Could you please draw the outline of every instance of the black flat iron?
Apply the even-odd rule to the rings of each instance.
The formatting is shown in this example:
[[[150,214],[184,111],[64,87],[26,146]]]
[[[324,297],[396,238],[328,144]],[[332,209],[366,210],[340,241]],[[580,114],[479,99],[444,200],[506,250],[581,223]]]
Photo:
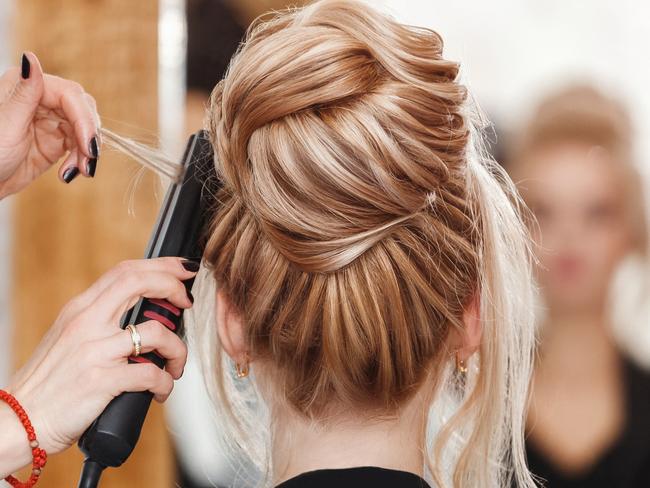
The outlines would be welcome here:
[[[206,233],[210,217],[214,214],[215,196],[220,186],[215,172],[212,147],[205,131],[199,131],[191,136],[183,156],[183,177],[181,183],[172,184],[167,192],[145,254],[145,259],[166,256],[175,256],[198,260],[202,257],[207,238]],[[151,392],[125,392],[112,400],[103,412],[82,435],[78,444],[85,457],[78,488],[97,488],[101,474],[106,467],[117,467],[124,463],[135,447],[153,396]],[[120,324],[123,329],[130,324],[137,324],[155,317],[178,334],[183,334],[183,310],[167,306],[159,300],[141,299],[124,316]],[[138,357],[139,362],[150,361],[162,369],[166,361],[154,352],[149,352]],[[184,282],[188,292],[192,288],[194,281],[193,277]]]

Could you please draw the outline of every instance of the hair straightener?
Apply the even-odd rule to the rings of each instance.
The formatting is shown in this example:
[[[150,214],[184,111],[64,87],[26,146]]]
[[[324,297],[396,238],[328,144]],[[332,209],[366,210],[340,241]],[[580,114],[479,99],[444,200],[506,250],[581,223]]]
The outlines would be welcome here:
[[[212,148],[205,131],[200,131],[190,137],[183,158],[183,177],[181,183],[172,184],[167,192],[145,254],[146,258],[165,256],[176,256],[200,260],[203,253],[207,236],[205,232],[214,209],[216,193],[220,185],[214,167]],[[97,488],[101,474],[106,467],[118,467],[128,458],[137,443],[153,394],[146,392],[126,392],[114,398],[80,438],[78,444],[85,457],[78,488]],[[177,334],[182,334],[183,324],[183,312],[165,301],[142,298],[124,316],[120,324],[123,329],[128,325],[141,323],[152,318],[158,320]],[[137,357],[138,362],[150,361],[162,369],[166,361],[153,351]],[[195,278],[184,281],[187,290],[191,290]],[[135,362],[135,358],[129,358],[129,362]]]

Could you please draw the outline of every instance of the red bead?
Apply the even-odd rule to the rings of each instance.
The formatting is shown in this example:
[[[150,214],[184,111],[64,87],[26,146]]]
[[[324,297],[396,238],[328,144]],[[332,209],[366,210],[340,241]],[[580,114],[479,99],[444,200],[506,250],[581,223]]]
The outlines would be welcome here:
[[[33,459],[32,464],[33,468],[30,477],[27,481],[22,482],[10,475],[4,479],[14,488],[30,488],[34,486],[38,480],[42,469],[46,465],[47,456],[46,451],[38,447],[35,431],[25,411],[15,398],[9,393],[0,389],[0,399],[7,403],[17,415],[26,431],[28,439],[32,448],[32,455]]]

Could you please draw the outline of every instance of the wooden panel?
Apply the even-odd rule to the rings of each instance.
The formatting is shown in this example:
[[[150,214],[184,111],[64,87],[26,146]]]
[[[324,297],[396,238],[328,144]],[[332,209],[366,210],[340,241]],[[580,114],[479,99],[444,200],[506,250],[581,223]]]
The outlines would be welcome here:
[[[144,175],[133,200],[134,215],[129,213],[129,191],[138,166],[104,147],[94,180],[79,176],[69,185],[61,184],[53,170],[17,197],[15,206],[14,277],[13,315],[16,326],[14,345],[16,367],[24,362],[64,303],[91,284],[98,276],[120,260],[142,256],[158,207],[153,195],[156,184],[151,174]],[[154,136],[157,122],[157,0],[22,0],[15,3],[15,60],[23,49],[32,50],[39,56],[45,71],[78,81],[96,98],[106,127],[125,129],[118,121],[148,130]],[[146,423],[140,443],[130,460],[120,470],[108,470],[103,477],[102,488],[146,486],[167,487],[173,484],[173,466],[170,446],[160,405],[154,404]],[[75,446],[67,452],[51,458],[39,485],[44,488],[76,486],[82,457]]]

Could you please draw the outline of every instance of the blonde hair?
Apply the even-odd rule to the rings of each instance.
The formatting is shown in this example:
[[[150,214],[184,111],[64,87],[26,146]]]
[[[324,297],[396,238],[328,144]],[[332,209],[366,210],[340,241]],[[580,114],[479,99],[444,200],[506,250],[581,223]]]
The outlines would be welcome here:
[[[617,266],[611,280],[605,304],[605,315],[612,327],[613,337],[620,349],[645,367],[650,368],[647,351],[649,342],[643,331],[644,327],[638,328],[639,318],[648,315],[650,291],[650,239],[646,195],[643,178],[634,158],[635,133],[632,121],[625,105],[613,95],[604,93],[588,83],[574,83],[560,88],[545,95],[531,113],[530,118],[513,134],[506,160],[506,167],[515,180],[520,181],[521,188],[525,190],[527,178],[527,166],[544,164],[533,155],[550,148],[570,144],[599,148],[608,155],[611,166],[620,178],[625,223],[631,238],[629,253]],[[546,320],[545,307],[539,306],[537,320],[541,326]]]
[[[535,486],[525,463],[523,428],[534,341],[532,303],[531,256],[522,207],[510,180],[484,150],[480,130],[487,124],[458,80],[459,64],[442,58],[443,39],[431,29],[403,25],[359,1],[321,0],[299,9],[288,9],[253,25],[211,96],[208,125],[218,175],[223,184],[204,256],[209,271],[197,309],[197,343],[202,349],[207,383],[217,405],[217,412],[235,445],[264,473],[270,473],[269,445],[273,420],[255,383],[255,362],[251,381],[234,381],[232,362],[221,352],[208,306],[214,303],[214,285],[222,289],[241,315],[251,356],[271,365],[274,397],[306,419],[322,423],[333,404],[371,415],[394,415],[416,392],[425,391],[432,407],[423,413],[422,438],[427,438],[427,424],[438,424],[436,434],[422,446],[427,464],[425,475],[439,486],[476,487]],[[478,296],[483,333],[479,351],[471,361],[466,382],[457,381],[447,340],[451,330],[464,330],[463,311]],[[458,406],[447,419],[441,401],[454,398]]]
[[[520,165],[529,159],[530,155],[547,147],[569,142],[601,147],[610,155],[614,164],[623,177],[626,192],[627,214],[633,235],[635,251],[647,256],[648,240],[648,231],[643,192],[643,180],[634,162],[634,133],[632,121],[624,105],[618,100],[603,93],[589,84],[580,83],[566,86],[544,97],[532,114],[530,118],[514,136],[510,146],[507,169],[516,176]]]
[[[208,122],[218,175],[223,183],[204,258],[215,281],[241,314],[250,355],[273,365],[276,396],[304,418],[322,422],[328,408],[335,404],[378,415],[394,413],[421,388],[427,389],[433,402],[449,387],[460,389],[452,374],[453,351],[445,350],[450,329],[463,330],[463,312],[473,297],[479,295],[483,337],[479,353],[462,393],[461,406],[441,429],[433,446],[425,445],[429,474],[438,486],[446,485],[442,454],[456,433],[466,432],[451,475],[454,487],[507,487],[514,478],[519,486],[535,486],[524,464],[523,423],[533,344],[529,246],[519,202],[511,183],[482,148],[478,111],[467,100],[467,89],[457,81],[459,64],[442,58],[443,39],[431,29],[405,26],[359,1],[322,0],[300,9],[288,9],[253,25],[211,97]],[[206,355],[220,412],[228,415],[236,444],[268,474],[269,422],[253,381],[244,386],[233,381],[232,366],[217,345],[212,323],[203,334],[210,344]]]

